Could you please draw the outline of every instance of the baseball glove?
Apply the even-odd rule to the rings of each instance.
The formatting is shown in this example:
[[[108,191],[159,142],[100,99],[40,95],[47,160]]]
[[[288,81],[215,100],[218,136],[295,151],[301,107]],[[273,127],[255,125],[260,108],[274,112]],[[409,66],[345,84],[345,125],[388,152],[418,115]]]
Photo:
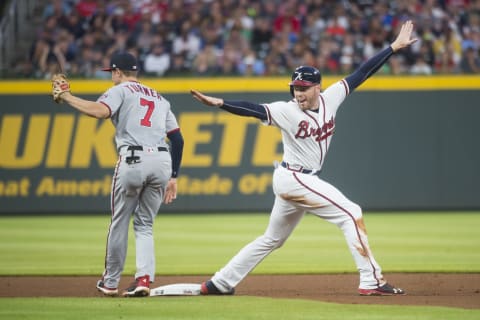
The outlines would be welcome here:
[[[60,97],[66,92],[70,92],[70,85],[68,81],[66,76],[63,74],[54,74],[52,77],[52,93],[53,99],[56,103],[60,103],[64,100]]]

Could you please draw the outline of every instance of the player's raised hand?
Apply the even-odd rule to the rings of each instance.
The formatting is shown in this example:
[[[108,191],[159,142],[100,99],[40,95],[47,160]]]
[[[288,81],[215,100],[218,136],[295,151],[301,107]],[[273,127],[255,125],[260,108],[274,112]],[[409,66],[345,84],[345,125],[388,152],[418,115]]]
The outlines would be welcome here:
[[[402,48],[406,47],[412,44],[418,40],[417,38],[411,38],[411,37],[413,30],[413,24],[411,20],[407,20],[401,27],[400,31],[396,39],[392,42],[391,46],[394,52],[395,52]]]
[[[214,106],[219,107],[223,105],[224,103],[223,99],[207,96],[203,94],[196,90],[191,89],[190,91],[193,97],[195,98],[204,104],[210,106]]]

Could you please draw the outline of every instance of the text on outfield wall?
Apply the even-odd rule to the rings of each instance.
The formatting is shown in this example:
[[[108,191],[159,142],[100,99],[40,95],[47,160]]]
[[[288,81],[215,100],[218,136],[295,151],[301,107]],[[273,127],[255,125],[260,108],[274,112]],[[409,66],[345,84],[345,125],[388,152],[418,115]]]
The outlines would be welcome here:
[[[90,168],[94,162],[101,168],[113,168],[117,158],[114,140],[114,128],[109,120],[99,120],[82,115],[68,114],[32,114],[28,116],[17,114],[6,114],[0,120],[0,149],[2,153],[0,160],[0,168],[9,169],[60,168]],[[244,165],[271,167],[273,160],[281,159],[281,134],[274,128],[261,125],[258,120],[251,118],[240,118],[229,114],[210,112],[183,112],[179,118],[179,124],[186,142],[184,147],[182,167],[186,168],[233,167]],[[245,154],[250,154],[249,158],[245,160]]]

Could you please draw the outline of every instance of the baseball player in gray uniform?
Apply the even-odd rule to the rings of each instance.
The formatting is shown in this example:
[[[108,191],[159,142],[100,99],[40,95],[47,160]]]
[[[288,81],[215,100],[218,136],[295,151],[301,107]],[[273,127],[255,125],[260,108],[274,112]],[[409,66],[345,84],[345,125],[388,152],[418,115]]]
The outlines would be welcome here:
[[[275,168],[273,176],[273,188],[275,199],[268,226],[264,234],[247,245],[210,279],[201,285],[201,294],[233,294],[236,286],[250,272],[269,254],[284,243],[307,211],[338,226],[342,231],[360,274],[358,290],[360,295],[403,295],[405,291],[389,283],[384,279],[380,265],[375,260],[369,245],[361,208],[347,198],[336,188],[316,175],[322,168],[335,128],[335,116],[339,106],[349,94],[382,66],[394,52],[411,44],[417,40],[411,38],[413,27],[411,21],[406,21],[402,26],[397,38],[386,48],[365,62],[351,75],[321,91],[321,74],[317,69],[307,66],[298,67],[291,76],[290,89],[293,99],[287,102],[282,101],[264,104],[259,104],[243,101],[229,101],[205,95],[195,90],[191,90],[192,95],[204,104],[217,107],[237,115],[255,117],[261,120],[264,124],[278,127],[281,131],[284,149],[283,161]]]
[[[133,212],[133,226],[136,242],[136,267],[135,282],[121,294],[125,296],[148,296],[150,283],[154,281],[155,271],[155,263],[153,234],[153,223],[162,202],[170,203],[176,198],[177,188],[176,180],[181,162],[183,147],[183,138],[169,102],[155,90],[137,82],[138,65],[135,57],[128,53],[118,53],[112,56],[111,65],[104,71],[110,71],[114,85],[95,101],[90,101],[74,96],[68,90],[61,92],[60,98],[81,112],[99,119],[110,118],[116,129],[115,139],[119,157],[115,169],[112,182],[111,205],[112,216],[108,234],[105,263],[105,268],[102,279],[97,282],[97,289],[107,296],[118,296],[118,287],[126,256],[130,218]],[[170,141],[171,151],[166,141],[167,136]]]

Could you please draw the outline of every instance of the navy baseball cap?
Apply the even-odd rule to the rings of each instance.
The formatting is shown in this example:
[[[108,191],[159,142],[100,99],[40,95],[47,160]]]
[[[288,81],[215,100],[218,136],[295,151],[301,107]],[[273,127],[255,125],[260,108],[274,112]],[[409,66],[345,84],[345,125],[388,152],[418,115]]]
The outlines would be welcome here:
[[[120,52],[122,53],[117,53],[112,56],[110,64],[110,67],[102,69],[104,71],[111,71],[115,69],[118,69],[126,71],[138,71],[137,61],[135,57],[131,54],[127,52]]]
[[[310,66],[301,66],[296,68],[292,75],[291,79],[290,86],[311,86],[315,85],[320,84],[321,80],[321,75],[318,69]]]

